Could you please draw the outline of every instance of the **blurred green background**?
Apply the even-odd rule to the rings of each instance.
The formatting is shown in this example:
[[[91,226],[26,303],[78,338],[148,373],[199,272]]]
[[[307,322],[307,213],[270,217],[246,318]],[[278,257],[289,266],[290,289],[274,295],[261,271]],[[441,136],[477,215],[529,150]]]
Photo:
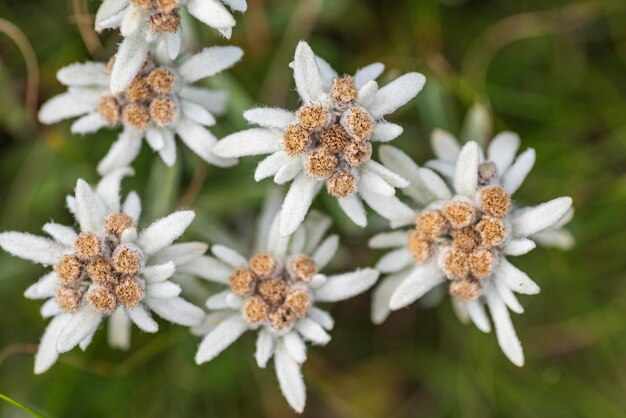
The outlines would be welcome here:
[[[337,323],[329,346],[312,348],[303,370],[309,391],[305,417],[626,417],[626,91],[626,3],[622,0],[439,0],[249,0],[249,11],[239,19],[231,42],[244,48],[245,57],[232,71],[210,82],[232,93],[228,112],[213,130],[219,137],[245,127],[241,111],[258,103],[294,107],[297,101],[288,64],[298,39],[305,39],[342,73],[374,61],[386,63],[385,82],[408,70],[426,73],[428,84],[418,98],[388,118],[405,126],[405,134],[395,142],[422,164],[430,157],[429,134],[437,126],[469,138],[471,130],[463,122],[467,109],[480,102],[493,115],[493,132],[510,129],[520,133],[524,146],[537,148],[537,165],[516,198],[534,204],[561,195],[573,196],[577,213],[570,227],[578,245],[569,252],[541,249],[513,261],[543,287],[539,296],[521,298],[527,313],[513,318],[526,352],[526,366],[518,370],[501,353],[493,336],[458,322],[447,301],[432,310],[415,306],[393,314],[381,327],[369,323],[369,294],[331,308]],[[24,299],[21,294],[45,269],[0,253],[0,392],[51,417],[291,417],[292,413],[279,391],[273,370],[260,370],[253,361],[254,339],[250,333],[208,365],[196,366],[192,360],[198,341],[183,328],[162,323],[162,332],[152,336],[134,331],[130,352],[109,350],[102,330],[86,353],[75,349],[43,376],[33,376],[33,353],[46,324],[39,316],[40,303]],[[83,138],[69,134],[69,122],[47,127],[31,122],[35,105],[64,90],[54,77],[59,68],[75,61],[109,58],[119,40],[117,33],[94,34],[91,19],[99,0],[0,0],[0,230],[38,231],[48,220],[71,223],[63,201],[79,176],[96,182],[95,166],[115,137],[111,130]],[[256,184],[251,177],[257,160],[249,159],[229,171],[206,166],[182,146],[177,167],[169,171],[144,147],[133,178],[125,181],[125,190],[137,189],[144,198],[145,220],[188,205],[200,214],[186,237],[245,246],[250,242],[255,217],[270,182]],[[316,206],[332,214],[345,244],[331,269],[337,271],[374,263],[380,254],[366,249],[367,238],[386,224],[373,215],[367,230],[354,228],[326,196]],[[194,27],[195,46],[228,43],[199,24]],[[25,417],[26,413],[0,400],[1,417]],[[190,296],[200,304],[211,289],[203,283]]]

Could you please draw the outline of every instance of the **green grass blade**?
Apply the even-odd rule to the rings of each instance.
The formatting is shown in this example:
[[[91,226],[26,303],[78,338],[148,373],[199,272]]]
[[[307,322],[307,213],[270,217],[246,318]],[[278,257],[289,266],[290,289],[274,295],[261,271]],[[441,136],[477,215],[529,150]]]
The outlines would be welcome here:
[[[32,416],[38,418],[47,418],[42,414],[18,402],[7,396],[0,393],[0,399],[4,400],[5,401],[22,410]]]

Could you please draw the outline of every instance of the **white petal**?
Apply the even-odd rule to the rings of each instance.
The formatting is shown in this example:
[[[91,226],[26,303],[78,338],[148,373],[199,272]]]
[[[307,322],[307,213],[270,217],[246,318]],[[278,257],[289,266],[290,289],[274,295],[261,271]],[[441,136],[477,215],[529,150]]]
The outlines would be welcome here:
[[[178,211],[154,222],[142,232],[138,239],[138,244],[146,254],[150,255],[170,245],[184,233],[195,217],[194,211]]]
[[[244,112],[244,117],[249,123],[258,125],[262,127],[269,128],[285,129],[285,128],[296,120],[295,116],[292,112],[279,108],[255,108]]]
[[[379,276],[379,272],[373,269],[366,268],[352,272],[332,276],[328,276],[326,281],[322,286],[315,290],[315,300],[322,302],[334,302],[351,298],[367,290],[375,283]]]
[[[223,5],[217,1],[213,0],[189,0],[186,7],[190,14],[207,25],[216,28],[229,28],[235,26],[235,21],[233,17]]]
[[[466,302],[465,307],[468,314],[473,323],[475,324],[478,329],[485,333],[491,332],[491,326],[483,305],[479,300]]]
[[[399,125],[391,123],[384,122],[380,122],[375,124],[372,134],[371,140],[381,142],[388,142],[393,140],[399,136],[403,133],[403,128]]]
[[[359,190],[359,192],[363,199],[372,209],[385,218],[391,221],[393,227],[404,225],[413,221],[415,217],[414,211],[412,210],[395,196],[383,196],[377,193],[373,193],[367,189]]]
[[[154,126],[150,126],[146,131],[145,139],[148,144],[154,151],[158,151],[163,148],[164,144],[163,137],[161,133],[161,130]]]
[[[12,232],[0,233],[0,247],[11,254],[18,257],[44,265],[52,265],[59,261],[66,251],[65,247],[58,243],[49,239],[36,236],[28,233]]]
[[[515,292],[530,295],[539,293],[541,288],[526,274],[513,265],[504,258],[502,258],[496,267],[496,271],[494,272],[495,280],[501,280],[506,283],[509,288]]]
[[[265,329],[266,328],[261,328],[258,334],[256,345],[255,357],[257,364],[260,368],[265,368],[268,362],[272,356],[274,352],[274,340],[272,334]]]
[[[359,182],[359,192],[365,193],[378,194],[385,197],[389,197],[394,196],[395,192],[394,187],[389,184],[378,175],[370,171],[364,169],[361,170],[361,174]]]
[[[473,197],[476,192],[478,184],[479,147],[477,143],[472,141],[464,145],[457,160],[456,166],[456,170],[454,178],[454,186],[456,193],[469,197]]]
[[[181,265],[192,261],[203,255],[208,249],[208,245],[201,242],[185,242],[187,243],[174,244],[165,248],[152,256],[151,258],[151,262],[157,264],[165,263],[171,261],[177,265]]]
[[[284,237],[290,235],[297,229],[304,219],[312,202],[313,199],[318,191],[318,181],[308,176],[305,172],[301,172],[292,183],[282,205],[280,220],[280,235]]]
[[[194,55],[179,67],[179,73],[186,82],[191,83],[196,81],[216,74],[234,65],[243,56],[243,52],[240,48],[233,46],[215,46],[213,47],[204,48],[201,52]],[[211,0],[201,0],[206,4],[215,3]],[[197,0],[192,0],[187,6],[188,10],[192,2],[197,2]]]
[[[209,361],[214,358],[235,341],[248,329],[248,325],[239,312],[237,312],[217,325],[214,329],[207,334],[201,343],[195,356],[195,360],[198,365]]]
[[[289,158],[286,163],[279,168],[274,177],[274,182],[281,185],[293,180],[302,170],[302,161],[298,158]]]
[[[224,158],[248,156],[253,155],[274,153],[283,149],[281,144],[282,136],[278,131],[261,128],[253,128],[229,135],[219,141],[214,147],[213,152],[217,155]]]
[[[47,326],[39,345],[35,358],[34,374],[41,374],[48,370],[58,359],[58,354],[56,347],[61,333],[67,324],[67,323],[71,315],[62,314],[61,315],[54,317]]]
[[[141,275],[145,278],[148,283],[156,283],[164,281],[170,278],[174,273],[176,269],[175,263],[171,261],[161,264],[153,265],[146,267],[141,271]]]
[[[136,222],[137,222],[140,216],[141,212],[141,202],[139,196],[134,192],[130,192],[127,197],[122,207],[122,211],[128,215]]]
[[[289,162],[292,158],[287,155],[284,151],[278,151],[268,156],[259,163],[255,171],[254,177],[257,182],[268,177],[275,175],[280,168]]]
[[[113,348],[118,348],[126,351],[130,346],[131,326],[131,322],[125,311],[119,308],[109,317],[108,330],[108,343]]]
[[[497,292],[502,300],[509,309],[514,312],[520,314],[524,312],[524,309],[517,299],[512,291],[504,281],[500,280],[495,280],[494,282]]]
[[[431,160],[426,162],[426,165],[439,173],[445,177],[449,179],[453,179],[455,174],[456,168],[456,163],[447,162],[442,160]]]
[[[276,373],[282,393],[292,408],[298,413],[302,413],[304,409],[306,400],[306,391],[299,363],[291,356],[284,343],[278,342],[274,358]]]
[[[397,310],[409,305],[422,296],[427,292],[437,285],[445,281],[445,277],[438,267],[436,262],[429,262],[429,263],[417,266],[399,285],[394,292],[390,300],[390,309]]]
[[[142,133],[134,131],[130,129],[126,129],[121,132],[116,142],[111,147],[106,155],[99,163],[97,169],[99,174],[104,175],[118,168],[125,167],[131,164],[135,159],[139,153],[142,143]]]
[[[221,260],[233,267],[243,267],[247,266],[247,260],[242,256],[234,250],[224,246],[220,245],[214,245],[211,249],[212,253]]]
[[[102,228],[104,221],[104,214],[103,209],[97,200],[98,198],[90,186],[83,180],[80,179],[77,182],[75,193],[77,208],[76,217],[82,231],[92,231],[97,232]]]
[[[177,284],[170,281],[163,281],[165,282],[152,283],[148,284],[146,291],[147,295],[152,298],[163,299],[172,298],[178,296],[181,292],[181,287]]]
[[[123,37],[127,37],[133,34],[139,27],[142,22],[146,17],[144,11],[141,7],[137,6],[130,2],[129,6],[125,13],[120,26],[120,32]]]
[[[109,19],[123,10],[129,5],[129,0],[104,0],[98,9],[96,15],[95,20],[96,26],[96,30],[101,30],[100,25],[105,21]]]
[[[506,255],[517,256],[525,254],[534,249],[536,245],[534,241],[524,238],[514,239],[510,241],[504,246],[503,251]]]
[[[62,120],[71,118],[92,112],[94,110],[92,104],[85,101],[68,92],[66,92],[52,98],[43,104],[38,114],[39,121],[44,124],[52,124]]]
[[[134,171],[130,168],[125,167],[117,169],[104,176],[99,182],[96,188],[96,193],[104,202],[108,212],[118,212],[120,209],[120,194],[121,180],[126,176],[133,175]]]
[[[184,273],[204,279],[220,283],[227,284],[230,276],[233,272],[232,268],[213,258],[208,256],[203,256],[178,267],[178,271]]]
[[[407,270],[399,273],[393,274],[385,277],[375,289],[372,295],[372,304],[371,319],[373,323],[378,324],[382,323],[387,318],[391,311],[389,307],[391,298],[396,289],[404,280],[408,274]]]
[[[149,48],[144,36],[144,29],[140,28],[134,32],[131,36],[124,38],[117,51],[115,62],[112,69],[111,78],[111,90],[112,94],[117,94],[123,91],[135,77],[144,63]]]
[[[172,167],[176,161],[177,157],[176,152],[176,143],[174,139],[174,133],[168,129],[159,129],[163,140],[163,147],[158,151],[159,155],[162,160],[167,166]]]
[[[560,197],[534,207],[525,211],[511,221],[514,237],[526,237],[548,228],[552,226],[560,220],[567,212],[571,208],[572,200],[570,197]]]
[[[386,182],[390,185],[394,187],[403,188],[408,186],[409,184],[408,180],[405,179],[399,175],[380,164],[372,160],[366,162],[363,167],[368,171],[370,171],[376,174],[382,178]]]
[[[221,0],[225,3],[233,10],[240,12],[245,12],[247,9],[247,5],[246,0]]]
[[[180,29],[174,33],[166,33],[162,35],[163,42],[165,43],[165,47],[167,51],[168,57],[171,61],[177,58],[180,52],[182,40],[181,31]]]
[[[373,63],[359,69],[355,72],[354,79],[355,80],[357,89],[360,89],[363,85],[369,81],[377,79],[384,71],[385,67],[382,63]]]
[[[132,244],[136,242],[138,235],[136,228],[132,227],[125,229],[122,233],[120,237],[120,242],[123,243],[128,243]]]
[[[450,190],[443,179],[431,170],[427,168],[419,168],[418,173],[424,188],[433,196],[438,200],[446,200],[451,199],[452,195]]]
[[[502,180],[502,184],[507,193],[512,194],[519,188],[534,165],[536,157],[534,149],[529,149],[520,154],[513,164],[504,175]]]
[[[376,265],[376,269],[383,273],[393,273],[397,272],[414,263],[413,257],[410,251],[406,248],[401,248],[396,250],[391,251],[386,254],[378,261]]]
[[[283,338],[283,342],[286,348],[289,352],[292,357],[300,364],[304,363],[306,360],[306,347],[303,341],[299,335],[295,332],[288,332]]]
[[[212,295],[206,300],[205,305],[207,308],[211,310],[230,309],[231,307],[229,302],[230,296],[233,293],[229,290],[226,290]]]
[[[336,254],[339,243],[339,237],[336,235],[332,235],[325,240],[317,249],[313,254],[312,258],[315,262],[317,266],[318,270],[322,270],[334,256]]]
[[[412,99],[421,91],[426,81],[425,77],[421,74],[417,73],[409,73],[401,76],[378,90],[372,104],[368,109],[372,116],[376,119],[380,118],[385,115],[392,113]]]
[[[555,229],[548,229],[537,233],[532,235],[533,240],[545,247],[553,247],[565,250],[571,249],[574,245],[575,241],[574,237],[571,232],[563,229],[553,230]]]
[[[40,278],[37,282],[33,284],[25,291],[24,296],[29,299],[43,299],[51,297],[55,295],[55,290],[59,283],[59,279],[55,272],[53,271],[46,274]]]
[[[371,80],[367,82],[359,89],[358,94],[357,104],[364,108],[369,108],[375,98],[378,91],[378,84],[375,80]]]
[[[519,148],[521,142],[519,136],[513,132],[501,132],[493,138],[488,148],[487,155],[487,159],[496,165],[498,175],[503,175],[509,168],[515,158],[515,154]]]
[[[320,325],[326,330],[331,330],[334,326],[334,321],[331,315],[327,312],[323,310],[313,306],[310,309],[307,315],[309,318],[316,322]]]
[[[216,121],[214,116],[210,112],[200,105],[190,101],[186,100],[181,100],[181,106],[183,114],[188,118],[193,121],[201,125],[207,126],[211,126],[215,125]]]
[[[99,113],[90,113],[80,118],[73,123],[71,127],[71,132],[75,134],[86,134],[95,132],[104,127],[108,126],[108,122],[107,122],[101,117]]]
[[[131,308],[126,308],[126,312],[134,324],[142,330],[149,333],[154,333],[158,331],[158,325],[151,316],[148,310],[141,304]]]
[[[77,237],[77,233],[75,232],[73,228],[55,223],[51,222],[44,225],[43,231],[50,235],[54,240],[63,245],[67,247],[73,247],[75,241]]]
[[[520,367],[524,365],[524,356],[521,344],[516,334],[512,324],[508,310],[498,295],[494,292],[486,292],[487,303],[495,326],[497,339],[500,346],[505,355],[516,365]]]
[[[234,165],[237,161],[230,159],[221,158],[214,154],[213,149],[218,140],[214,135],[204,127],[188,119],[182,118],[178,123],[175,130],[181,139],[191,150],[208,163],[221,167],[226,167]]]
[[[303,250],[304,253],[310,253],[315,251],[323,237],[331,226],[332,221],[329,217],[318,211],[311,211],[307,217],[303,224],[306,232],[305,237],[305,246]]]
[[[55,316],[63,313],[55,298],[50,298],[42,305],[40,309],[40,313],[43,318],[47,318]]]
[[[192,334],[198,336],[203,336],[207,334],[211,331],[224,320],[231,316],[234,312],[231,310],[222,310],[220,311],[212,312],[206,315],[204,319],[200,324],[193,327],[191,329]]]
[[[367,224],[367,219],[365,209],[360,198],[358,197],[356,193],[354,193],[347,197],[337,199],[339,205],[345,214],[357,225],[364,228]]]
[[[384,233],[380,233],[374,236],[369,240],[368,245],[371,248],[379,249],[381,248],[385,248],[402,247],[407,245],[408,241],[408,233],[405,231],[396,231],[394,232]]]
[[[331,339],[330,335],[326,332],[322,326],[315,321],[308,318],[304,318],[296,322],[295,326],[299,333],[307,340],[319,345],[324,345],[328,343]]]
[[[100,324],[102,319],[102,314],[94,310],[87,306],[82,308],[77,313],[72,314],[60,334],[57,343],[56,348],[59,353],[63,353],[71,350],[82,341],[96,331]]]
[[[294,78],[297,90],[303,102],[312,102],[320,100],[325,93],[323,89],[323,83],[319,68],[317,64],[315,55],[308,44],[304,41],[300,41],[296,49],[294,60]]]
[[[210,90],[205,88],[189,86],[184,86],[179,93],[180,97],[181,97],[199,104],[205,108],[210,112],[214,114],[220,114],[224,112],[228,95],[222,91],[218,91]]]
[[[201,309],[179,297],[167,299],[157,299],[147,298],[145,301],[152,311],[161,317],[169,321],[180,325],[189,326],[193,326],[199,324],[203,319],[204,313]]]
[[[431,146],[436,157],[441,160],[448,162],[455,163],[459,155],[461,148],[456,138],[448,132],[441,129],[436,129],[432,132],[431,139]]]

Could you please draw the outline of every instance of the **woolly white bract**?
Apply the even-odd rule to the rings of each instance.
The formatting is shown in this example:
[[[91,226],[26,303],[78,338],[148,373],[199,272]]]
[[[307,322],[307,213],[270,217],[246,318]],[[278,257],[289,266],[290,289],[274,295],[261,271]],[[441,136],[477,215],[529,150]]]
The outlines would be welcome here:
[[[107,154],[98,164],[98,172],[103,175],[121,167],[125,167],[134,161],[140,151],[143,138],[168,166],[174,165],[177,157],[175,138],[176,134],[191,150],[208,163],[223,167],[233,165],[236,160],[220,158],[214,155],[212,149],[217,140],[206,127],[216,124],[213,114],[223,113],[226,97],[224,92],[193,86],[194,82],[214,75],[230,67],[240,59],[243,53],[238,47],[207,47],[201,52],[165,65],[155,58],[139,60],[143,66],[141,72],[125,90],[113,96],[109,91],[110,78],[107,66],[103,63],[90,62],[73,64],[58,71],[57,78],[62,84],[68,87],[68,91],[54,97],[44,104],[39,113],[41,123],[50,124],[66,119],[80,117],[72,124],[72,132],[80,134],[92,133],[106,127],[122,125],[123,129]]]
[[[375,80],[384,70],[384,66],[378,63],[367,66],[357,71],[354,76],[339,77],[329,64],[315,55],[306,42],[300,42],[297,47],[293,64],[295,84],[303,104],[296,113],[276,108],[259,108],[246,111],[244,116],[249,122],[261,126],[230,135],[220,140],[214,149],[216,155],[226,158],[271,154],[258,164],[255,174],[256,181],[272,176],[277,184],[292,183],[284,201],[280,223],[280,232],[283,237],[294,232],[304,219],[314,198],[325,182],[329,193],[337,198],[341,208],[353,222],[360,226],[366,226],[366,215],[362,199],[374,210],[387,219],[396,219],[412,214],[411,210],[397,199],[394,188],[408,186],[405,179],[371,159],[372,142],[390,141],[402,134],[402,127],[385,121],[384,117],[408,102],[418,94],[425,82],[424,76],[417,73],[405,74],[380,89]]]
[[[196,362],[200,364],[212,360],[248,330],[258,332],[255,357],[259,367],[264,368],[270,359],[274,358],[276,374],[283,394],[293,409],[301,413],[305,407],[306,393],[300,368],[306,359],[305,340],[320,345],[326,345],[331,338],[328,332],[333,328],[333,319],[326,311],[318,307],[318,303],[341,301],[362,293],[371,287],[377,280],[379,273],[372,269],[362,269],[340,275],[326,276],[320,272],[332,258],[338,248],[338,237],[334,235],[324,239],[325,234],[330,225],[330,220],[317,212],[311,212],[299,229],[290,237],[281,237],[278,231],[278,216],[263,216],[259,231],[267,242],[261,245],[249,260],[229,248],[217,245],[212,247],[213,257],[203,256],[204,270],[210,273],[208,279],[230,287],[208,298],[206,305],[211,312],[202,324],[192,329],[195,334],[204,336],[196,355]]]
[[[151,48],[172,60],[176,59],[180,52],[182,36],[181,20],[179,12],[184,9],[197,19],[209,26],[219,30],[222,35],[229,39],[236,21],[222,3],[236,11],[243,12],[248,8],[245,0],[104,0],[97,13],[95,23],[97,31],[119,28],[124,39],[119,46],[116,62],[112,70],[111,89],[114,94],[124,90],[139,71],[143,60],[148,54]]]
[[[395,169],[411,183],[403,191],[422,209],[415,212],[413,218],[416,228],[410,231],[398,231],[380,234],[370,239],[370,248],[392,248],[377,264],[377,269],[387,275],[373,293],[372,320],[377,323],[383,322],[390,312],[409,305],[438,286],[446,286],[450,292],[455,310],[462,320],[470,319],[482,332],[490,332],[491,326],[485,308],[487,307],[495,327],[498,343],[505,354],[515,365],[522,366],[524,362],[523,350],[512,324],[509,312],[522,313],[523,309],[513,293],[534,294],[539,293],[539,286],[507,260],[507,256],[523,255],[536,247],[532,238],[561,224],[571,216],[572,198],[561,197],[532,208],[511,208],[510,195],[515,192],[530,170],[534,161],[534,152],[529,150],[514,159],[520,141],[510,133],[496,137],[492,142],[486,160],[475,142],[469,142],[459,149],[452,147],[452,141],[435,140],[435,148],[438,156],[447,155],[451,187],[430,169],[418,167],[406,154],[390,146],[381,147],[380,154],[384,164]]]
[[[52,239],[19,232],[0,233],[0,247],[14,255],[54,269],[26,290],[25,296],[30,299],[46,299],[41,309],[42,316],[51,319],[41,340],[35,359],[35,373],[43,373],[55,363],[60,353],[71,351],[77,344],[84,350],[103,321],[108,318],[108,339],[111,346],[126,349],[130,343],[131,322],[150,334],[158,331],[158,324],[151,316],[150,311],[171,322],[187,326],[199,325],[204,316],[203,311],[180,297],[181,288],[169,279],[176,273],[197,274],[197,264],[208,246],[198,242],[173,244],[185,231],[194,218],[193,211],[180,211],[158,220],[139,233],[136,227],[141,211],[140,199],[134,191],[120,204],[120,180],[133,172],[129,169],[119,169],[102,178],[95,190],[82,180],[77,181],[75,196],[68,196],[67,203],[79,226],[79,233],[70,227],[51,222],[42,228]]]

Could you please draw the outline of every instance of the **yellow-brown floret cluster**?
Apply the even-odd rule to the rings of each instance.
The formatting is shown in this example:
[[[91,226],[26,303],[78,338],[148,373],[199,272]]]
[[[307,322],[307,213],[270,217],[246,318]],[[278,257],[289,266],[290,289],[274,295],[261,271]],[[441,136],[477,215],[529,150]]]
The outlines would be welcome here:
[[[121,121],[138,131],[145,130],[151,121],[161,127],[167,126],[175,119],[177,112],[177,106],[172,93],[176,82],[176,77],[170,70],[164,67],[158,67],[148,59],[139,73],[122,93],[101,97],[98,106],[99,113],[104,120],[111,125],[115,125]],[[112,68],[112,60],[107,67]]]
[[[102,238],[91,232],[82,232],[77,238],[74,244],[74,253],[64,256],[54,267],[60,283],[56,290],[56,300],[63,311],[75,314],[85,302],[100,313],[112,314],[118,306],[131,307],[135,306],[143,300],[144,294],[143,286],[137,276],[142,266],[142,256],[136,248],[120,243],[120,236],[127,229],[135,226],[131,217],[119,211],[108,216],[105,221],[106,236]]]
[[[440,245],[444,248],[441,258],[441,264],[447,277],[451,280],[449,290],[451,294],[464,300],[474,300],[480,296],[482,289],[481,280],[486,278],[492,273],[496,260],[495,247],[503,243],[507,233],[504,219],[511,209],[511,198],[501,186],[484,186],[479,189],[478,207],[468,202],[455,200],[447,202],[439,209],[428,210],[421,212],[416,221],[416,228],[409,232],[408,248],[418,264],[426,262],[435,252],[435,247]]]
[[[317,179],[325,181],[328,192],[335,197],[348,197],[357,189],[358,182],[352,173],[352,168],[359,167],[371,158],[372,150],[370,140],[374,125],[373,118],[366,110],[356,105],[358,94],[355,81],[350,75],[333,79],[330,95],[333,104],[328,107],[321,104],[308,103],[301,106],[296,113],[297,120],[283,131],[283,147],[286,153],[291,156],[302,155],[306,158],[305,167],[307,174]]]
[[[176,9],[177,9],[180,3],[180,0],[130,0],[133,5],[150,13],[149,24],[150,29],[156,34],[171,33],[177,32],[180,27],[180,17]]]
[[[256,253],[249,261],[248,268],[241,267],[236,269],[229,279],[232,292],[243,298],[243,312],[247,321],[251,324],[260,324],[264,323],[279,331],[288,327],[296,320],[305,316],[311,305],[310,296],[306,286],[317,272],[316,262],[304,254],[290,258],[285,266],[280,265],[271,253],[267,252]]]

